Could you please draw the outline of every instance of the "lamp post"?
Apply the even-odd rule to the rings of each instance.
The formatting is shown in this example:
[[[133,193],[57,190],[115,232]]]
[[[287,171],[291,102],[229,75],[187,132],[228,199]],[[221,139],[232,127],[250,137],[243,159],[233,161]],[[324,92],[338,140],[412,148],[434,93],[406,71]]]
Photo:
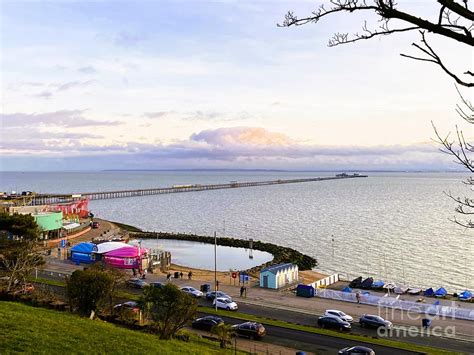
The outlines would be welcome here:
[[[214,301],[215,299],[215,309],[217,313],[217,238],[216,231],[214,231],[214,267],[215,265],[214,272],[215,290]]]

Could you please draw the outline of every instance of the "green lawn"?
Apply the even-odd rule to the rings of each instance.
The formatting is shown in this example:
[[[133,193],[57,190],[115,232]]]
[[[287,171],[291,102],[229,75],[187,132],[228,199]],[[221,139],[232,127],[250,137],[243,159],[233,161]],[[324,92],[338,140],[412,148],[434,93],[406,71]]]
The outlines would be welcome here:
[[[157,336],[127,329],[97,320],[92,321],[69,313],[37,308],[14,302],[0,302],[0,354],[5,354],[21,352],[31,353],[64,354],[70,353],[81,354],[101,353],[106,354],[148,354],[152,353],[171,354],[211,354],[224,353],[215,342],[194,337],[188,342],[176,340],[166,341],[159,340]]]

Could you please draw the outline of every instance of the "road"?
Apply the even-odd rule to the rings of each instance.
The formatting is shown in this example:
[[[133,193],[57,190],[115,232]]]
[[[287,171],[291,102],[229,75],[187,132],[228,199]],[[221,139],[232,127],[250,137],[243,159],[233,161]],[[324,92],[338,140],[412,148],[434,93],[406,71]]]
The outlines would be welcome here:
[[[343,348],[358,345],[366,346],[374,350],[378,354],[396,355],[401,354],[417,354],[413,352],[401,350],[360,342],[356,342],[335,337],[316,334],[308,332],[269,325],[263,323],[267,332],[267,336],[261,341],[264,342],[285,346],[305,351],[312,352],[319,354],[335,354],[339,350]],[[225,323],[234,324],[240,323],[243,321],[229,317],[221,317]],[[209,314],[200,311],[199,315],[202,316]]]

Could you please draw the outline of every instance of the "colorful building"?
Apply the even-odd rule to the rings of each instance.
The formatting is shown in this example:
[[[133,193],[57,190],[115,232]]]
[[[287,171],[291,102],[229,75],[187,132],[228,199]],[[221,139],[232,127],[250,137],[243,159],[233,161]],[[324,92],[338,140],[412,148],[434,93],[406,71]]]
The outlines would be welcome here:
[[[286,263],[282,264],[273,265],[269,267],[263,268],[260,273],[260,287],[265,288],[278,289],[290,284],[298,282],[298,266],[290,263]]]
[[[61,232],[63,216],[62,210],[58,212],[41,212],[32,214],[32,215],[39,227],[42,235],[42,239],[55,239],[61,237]]]

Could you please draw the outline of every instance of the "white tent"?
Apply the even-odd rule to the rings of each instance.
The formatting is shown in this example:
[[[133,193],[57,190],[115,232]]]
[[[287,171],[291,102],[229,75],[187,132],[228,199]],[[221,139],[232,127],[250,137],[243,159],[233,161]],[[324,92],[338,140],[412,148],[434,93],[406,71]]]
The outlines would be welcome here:
[[[103,254],[111,251],[114,250],[125,247],[129,247],[133,248],[136,246],[131,245],[121,242],[116,242],[112,241],[110,242],[106,242],[98,244],[96,253],[101,254]]]

